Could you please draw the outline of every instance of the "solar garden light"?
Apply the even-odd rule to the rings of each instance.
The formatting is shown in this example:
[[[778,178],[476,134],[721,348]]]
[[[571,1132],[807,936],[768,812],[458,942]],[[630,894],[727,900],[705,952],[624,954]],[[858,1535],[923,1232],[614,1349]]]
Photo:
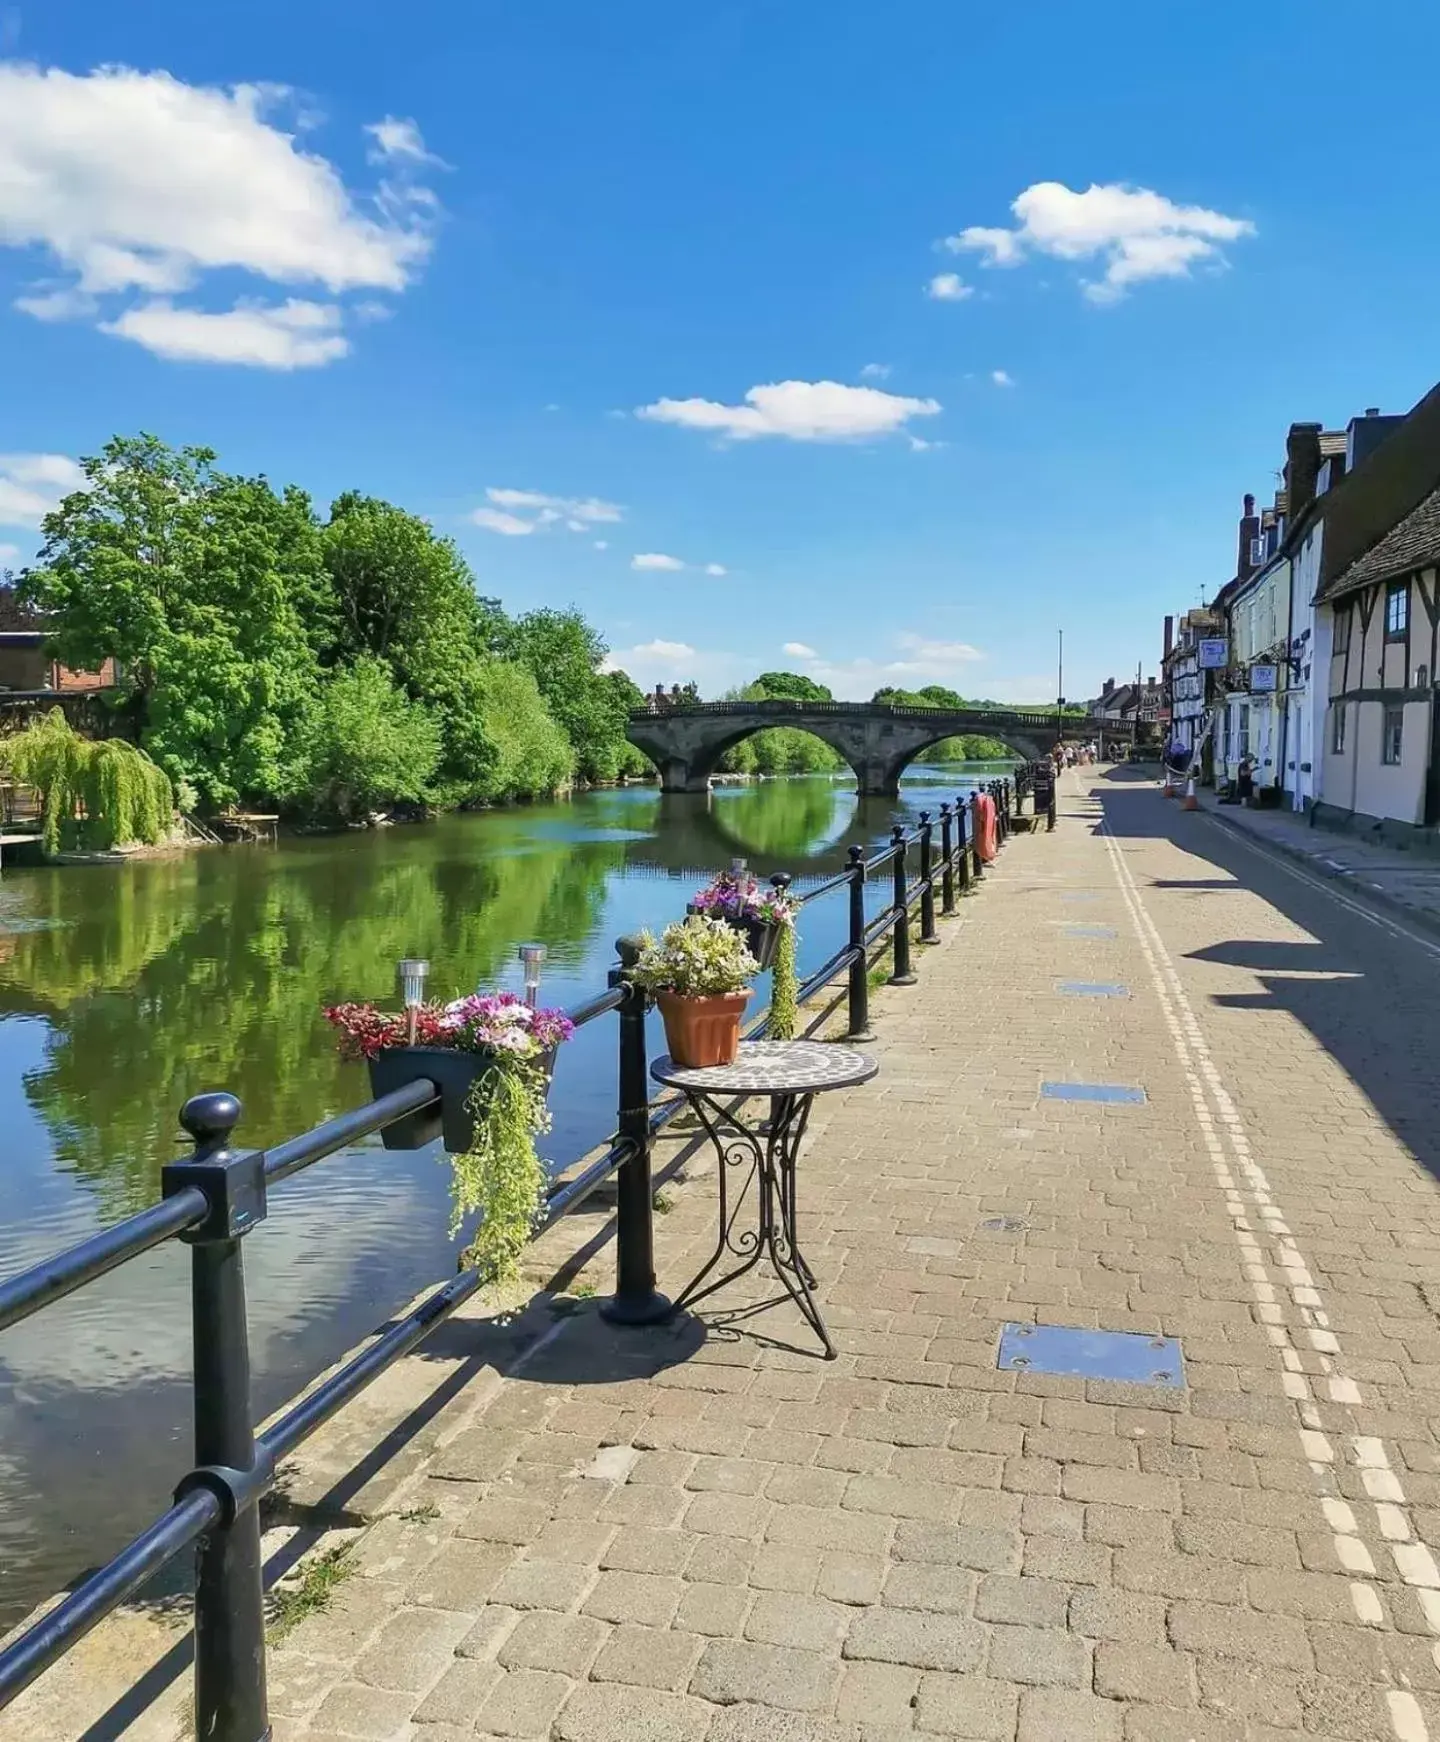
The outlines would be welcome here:
[[[738,883],[745,878],[747,870],[747,862],[745,858],[737,857],[732,859],[730,869],[732,879]]]
[[[531,1009],[537,1008],[542,965],[546,956],[546,947],[537,943],[520,945],[518,952],[519,959],[523,965],[525,1000]]]
[[[397,984],[407,1014],[409,1044],[414,1045],[416,1040],[418,1013],[423,1003],[430,965],[426,959],[405,958],[397,963]]]

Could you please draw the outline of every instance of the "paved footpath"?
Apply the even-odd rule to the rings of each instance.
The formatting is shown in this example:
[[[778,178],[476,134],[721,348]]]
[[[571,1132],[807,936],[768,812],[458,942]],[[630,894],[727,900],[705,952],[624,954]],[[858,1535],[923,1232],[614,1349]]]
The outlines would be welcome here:
[[[272,1654],[276,1740],[550,1738],[560,1742],[894,1742],[918,1736],[1033,1742],[1440,1742],[1440,1458],[1440,1149],[1435,1112],[1438,946],[1355,906],[1121,773],[1066,776],[1057,834],[1018,838],[921,967],[919,986],[877,1000],[877,1082],[819,1102],[802,1168],[802,1232],[841,1358],[823,1364],[788,1308],[708,1332],[613,1332],[582,1310],[529,1354],[411,1470],[355,1550],[361,1572]],[[996,1370],[1001,1325],[1031,1322],[1180,1337],[1184,1389]],[[663,1284],[680,1282],[712,1239],[713,1179],[698,1169],[663,1222]],[[1145,1098],[1116,1104],[1041,1098],[1044,1082],[1126,1086]],[[1118,996],[1076,994],[1065,981],[1118,988]]]

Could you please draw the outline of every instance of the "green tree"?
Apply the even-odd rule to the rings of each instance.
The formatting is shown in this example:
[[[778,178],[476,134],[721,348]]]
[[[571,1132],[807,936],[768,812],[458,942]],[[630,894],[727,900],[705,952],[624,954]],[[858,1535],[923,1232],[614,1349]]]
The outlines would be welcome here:
[[[442,731],[442,756],[436,775],[436,795],[443,802],[460,803],[488,796],[498,752],[484,727],[482,676],[505,627],[499,606],[477,594],[469,568],[452,541],[437,536],[427,522],[379,499],[348,492],[334,502],[323,535],[323,553],[334,595],[335,636],[329,657],[342,662],[369,655],[386,662],[396,682],[414,699],[430,705]]]
[[[807,676],[791,672],[773,671],[761,674],[747,689],[747,694],[753,694],[756,698],[787,699],[812,702],[828,702],[834,699],[832,693],[828,688]]]
[[[53,615],[55,651],[67,665],[89,670],[114,657],[139,724],[142,744],[174,780],[217,806],[249,794],[285,797],[298,787],[301,736],[315,693],[314,658],[301,618],[301,603],[313,609],[326,592],[317,530],[307,497],[297,490],[277,495],[263,478],[241,479],[217,471],[211,449],[172,450],[152,436],[112,438],[100,455],[82,460],[87,486],[67,497],[42,523],[46,541],[38,565],[22,578],[21,603]]]
[[[644,704],[642,695],[625,674],[602,670],[608,646],[577,609],[558,610],[545,608],[530,612],[513,621],[505,638],[506,654],[528,666],[548,707],[564,731],[574,753],[576,771],[587,780],[614,781],[627,761],[625,731],[629,710]]]
[[[555,790],[565,782],[573,766],[572,746],[561,727],[547,707],[529,667],[507,659],[488,662],[481,670],[476,693],[484,732],[495,753],[480,796],[492,802],[535,797]]]
[[[442,752],[441,728],[424,704],[412,701],[394,682],[386,663],[366,655],[350,666],[338,668],[324,684],[307,738],[308,756],[305,777],[308,806],[319,816],[347,822],[397,801],[424,801]]]

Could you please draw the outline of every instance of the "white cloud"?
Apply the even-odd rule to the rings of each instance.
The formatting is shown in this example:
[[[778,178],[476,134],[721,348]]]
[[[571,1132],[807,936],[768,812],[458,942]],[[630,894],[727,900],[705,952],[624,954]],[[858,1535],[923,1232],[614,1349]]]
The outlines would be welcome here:
[[[746,393],[744,405],[730,405],[698,398],[679,400],[665,398],[637,409],[637,417],[712,432],[738,441],[772,436],[804,441],[839,441],[887,435],[903,427],[913,417],[934,415],[942,409],[938,401],[894,395],[875,388],[849,386],[831,381],[808,382],[792,380],[753,387]]]
[[[598,551],[604,551],[609,548],[609,544],[607,540],[594,540],[594,548]]]
[[[705,565],[704,572],[709,577],[725,577],[728,572],[726,566],[712,562]]]
[[[631,568],[638,571],[659,571],[674,572],[683,570],[686,565],[679,559],[663,553],[640,553],[632,557]]]
[[[816,650],[803,643],[797,642],[788,642],[783,644],[782,651],[786,655],[794,658],[810,660],[818,657]]]
[[[847,661],[818,660],[808,674],[832,689],[842,699],[867,699],[880,686],[916,688],[932,682],[961,688],[973,675],[971,668],[986,657],[982,650],[966,642],[936,640],[913,632],[903,632],[893,637],[891,658],[863,657]]]
[[[0,543],[0,565],[7,565],[18,559],[22,555],[20,547],[12,543]]]
[[[511,537],[528,536],[536,530],[539,522],[491,508],[478,507],[468,517],[473,524],[501,535]]]
[[[334,298],[352,291],[403,292],[429,256],[438,207],[433,194],[414,180],[415,170],[431,160],[413,122],[388,118],[367,130],[386,172],[373,194],[356,196],[330,161],[299,146],[293,93],[277,85],[243,84],[228,88],[187,84],[165,72],[109,66],[82,75],[10,61],[0,64],[0,246],[41,251],[60,271],[17,300],[22,311],[47,320],[103,317],[104,327],[172,357],[240,362],[266,367],[308,366],[344,355],[341,334],[296,338],[293,302],[258,309],[248,298],[224,315],[173,305],[170,299],[194,289],[208,274],[240,272],[271,286],[320,285]],[[289,128],[271,117],[288,105]]]
[[[650,642],[641,644],[630,650],[634,655],[662,660],[677,664],[683,664],[694,660],[697,656],[697,650],[688,644],[657,639]]]
[[[933,276],[929,281],[926,288],[926,295],[934,300],[949,301],[960,301],[974,295],[973,287],[966,285],[959,275],[954,273],[943,273]]]
[[[876,362],[870,362],[861,367],[860,374],[862,379],[877,380],[883,380],[888,378],[892,371],[892,365]]]
[[[1255,235],[1255,224],[1202,207],[1178,205],[1152,190],[1117,184],[1093,184],[1081,193],[1055,181],[1028,186],[1011,205],[1019,224],[1012,230],[972,226],[944,240],[951,252],[978,252],[988,266],[1014,266],[1033,253],[1071,261],[1095,260],[1104,264],[1103,278],[1083,282],[1085,296],[1096,302],[1116,302],[1131,285],[1155,278],[1187,277],[1196,263],[1223,263],[1220,244]]]
[[[0,454],[0,525],[15,527],[38,527],[42,518],[56,506],[65,494],[84,487],[86,478],[78,463],[68,456],[42,453],[30,454]]]
[[[597,498],[566,498],[536,491],[488,486],[485,497],[491,506],[478,508],[469,516],[472,523],[505,536],[525,536],[539,528],[563,523],[570,532],[587,532],[595,525],[620,522],[624,511],[620,506]]]
[[[320,366],[347,354],[350,344],[341,331],[342,311],[338,306],[291,298],[279,305],[239,304],[225,313],[212,313],[176,305],[165,297],[124,310],[115,320],[100,323],[100,331],[135,341],[167,360],[236,364],[284,370]]]
[[[617,523],[622,520],[624,511],[619,505],[595,498],[571,498],[555,496],[533,491],[491,487],[486,490],[487,499],[498,506],[511,509],[529,509],[550,512],[552,516],[564,515],[582,523]]]
[[[991,372],[991,380],[993,384],[1002,387],[1010,387],[1014,385],[1014,379],[1004,369],[996,369]]]
[[[398,162],[442,166],[442,160],[426,149],[418,124],[412,119],[403,119],[387,116],[382,121],[366,125],[364,131],[373,141],[369,155],[372,162]]]
[[[59,322],[88,318],[97,312],[100,306],[97,298],[73,287],[58,287],[51,289],[37,288],[34,293],[17,297],[13,303],[16,309],[44,322]]]

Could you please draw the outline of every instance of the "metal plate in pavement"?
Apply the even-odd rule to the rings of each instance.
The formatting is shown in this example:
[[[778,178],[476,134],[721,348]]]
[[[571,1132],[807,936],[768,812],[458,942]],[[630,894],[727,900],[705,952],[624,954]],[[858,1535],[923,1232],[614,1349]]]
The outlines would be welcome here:
[[[1111,1380],[1179,1389],[1185,1385],[1183,1353],[1178,1339],[1134,1333],[1104,1332],[1070,1327],[1008,1323],[1002,1328],[997,1366],[1001,1371],[1020,1371]]]

